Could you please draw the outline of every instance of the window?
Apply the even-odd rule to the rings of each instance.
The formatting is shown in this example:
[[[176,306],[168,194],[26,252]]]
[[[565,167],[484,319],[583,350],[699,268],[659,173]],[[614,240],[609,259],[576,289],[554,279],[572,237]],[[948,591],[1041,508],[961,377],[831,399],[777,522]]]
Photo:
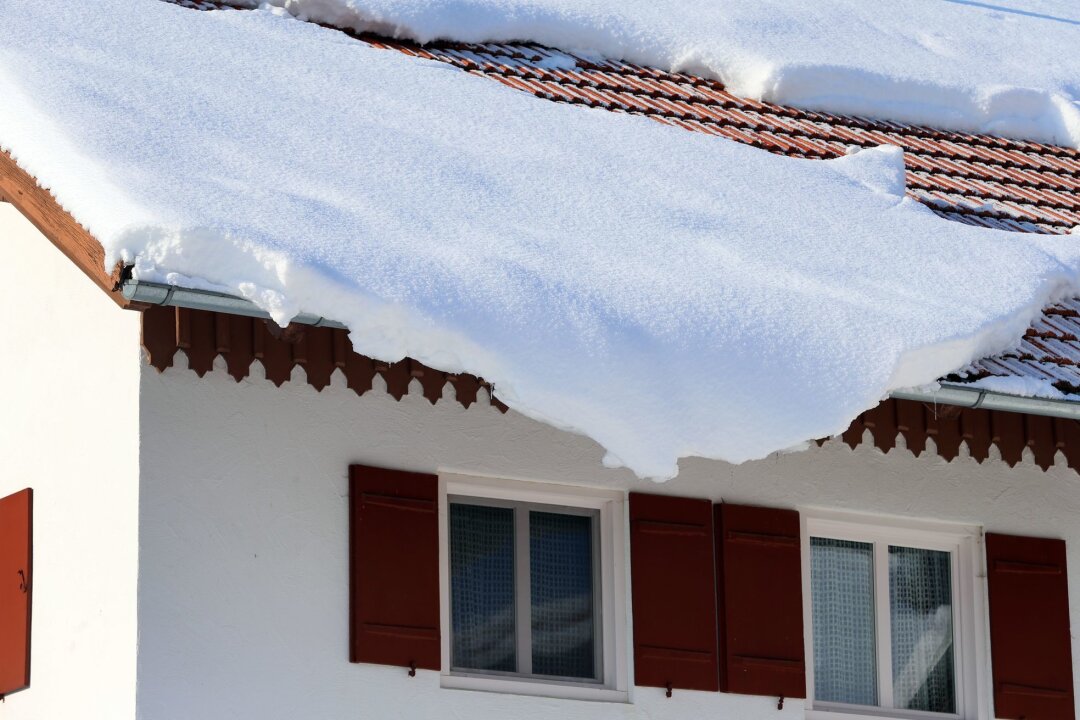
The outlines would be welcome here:
[[[814,714],[845,713],[847,717],[926,717],[959,718],[978,717],[975,617],[981,617],[981,598],[974,575],[974,550],[978,530],[961,526],[915,523],[892,525],[879,520],[869,524],[834,514],[825,519],[812,514],[804,520],[804,561],[807,650],[812,660],[808,669],[808,693]]]
[[[451,476],[442,479],[442,553],[444,637],[443,686],[594,699],[626,700],[625,665],[619,655],[625,652],[623,598],[615,590],[623,585],[621,542],[614,541],[621,532],[622,495],[533,483],[497,482]]]

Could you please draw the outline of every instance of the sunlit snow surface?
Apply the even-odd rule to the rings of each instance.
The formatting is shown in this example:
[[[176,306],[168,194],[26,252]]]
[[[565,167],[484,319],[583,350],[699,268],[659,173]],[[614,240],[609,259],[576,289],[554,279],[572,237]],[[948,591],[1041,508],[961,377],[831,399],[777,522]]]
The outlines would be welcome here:
[[[687,69],[721,79],[734,94],[836,113],[866,115],[972,132],[988,132],[1080,147],[1080,2],[1076,0],[358,0],[270,0],[300,16],[425,41],[442,38],[466,41],[531,40],[567,50],[579,50],[670,69]],[[261,0],[229,0],[258,4]]]
[[[902,159],[897,148],[870,150],[832,162],[795,160],[635,117],[543,101],[443,65],[369,47],[340,33],[269,12],[194,12],[152,0],[101,0],[76,4],[5,0],[0,9],[0,143],[103,243],[111,259],[135,260],[137,277],[227,288],[252,298],[282,322],[301,309],[348,323],[356,350],[390,362],[407,355],[443,370],[473,372],[493,381],[499,398],[518,411],[594,438],[610,453],[606,461],[658,479],[676,474],[678,457],[696,455],[741,461],[839,432],[893,388],[925,383],[1014,342],[1043,304],[1076,290],[1080,250],[1069,238],[1013,234],[946,222],[902,195]]]

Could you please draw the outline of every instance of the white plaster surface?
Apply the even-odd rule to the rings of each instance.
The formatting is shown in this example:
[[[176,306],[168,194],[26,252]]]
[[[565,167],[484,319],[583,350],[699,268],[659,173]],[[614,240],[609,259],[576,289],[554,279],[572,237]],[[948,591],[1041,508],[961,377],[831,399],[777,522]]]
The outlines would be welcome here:
[[[122,311],[9,204],[0,203],[0,245],[7,264],[0,290],[0,412],[0,497],[29,486],[34,489],[34,550],[31,688],[8,697],[0,709],[3,720],[131,720],[135,715],[138,464],[139,321],[137,313]]]
[[[411,680],[403,669],[348,663],[347,467],[353,461],[420,471],[437,470],[632,489],[790,507],[806,505],[982,524],[987,530],[1066,537],[1072,569],[1080,568],[1080,478],[1062,463],[1045,473],[1029,461],[1013,469],[996,460],[979,465],[965,457],[948,464],[932,454],[916,458],[901,448],[886,455],[866,445],[854,452],[840,443],[736,466],[701,460],[683,461],[678,479],[661,486],[637,480],[628,471],[602,468],[602,449],[592,442],[483,405],[466,411],[446,397],[434,407],[417,394],[396,402],[378,389],[359,399],[340,379],[320,394],[301,381],[274,388],[255,364],[252,379],[237,384],[220,369],[199,380],[178,354],[176,367],[162,374],[144,367],[142,385],[138,717],[142,720],[205,718],[362,720],[443,718],[490,719],[711,718],[737,720],[802,718],[802,703],[789,700],[779,713],[775,699],[680,691],[668,700],[659,689],[634,688],[628,705],[523,697],[439,688],[438,673],[421,671]],[[1080,627],[1080,592],[1074,571],[1071,584],[1073,627]]]

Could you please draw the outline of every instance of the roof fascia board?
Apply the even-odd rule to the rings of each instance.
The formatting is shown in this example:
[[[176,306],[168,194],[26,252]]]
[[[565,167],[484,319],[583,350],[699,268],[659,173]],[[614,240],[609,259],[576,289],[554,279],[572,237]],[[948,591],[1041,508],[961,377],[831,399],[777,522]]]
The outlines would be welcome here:
[[[25,217],[92,281],[106,293],[119,307],[139,309],[119,291],[123,266],[119,262],[110,272],[106,272],[104,250],[100,243],[65,210],[48,191],[39,186],[35,179],[20,167],[7,152],[0,150],[0,198],[10,203]]]

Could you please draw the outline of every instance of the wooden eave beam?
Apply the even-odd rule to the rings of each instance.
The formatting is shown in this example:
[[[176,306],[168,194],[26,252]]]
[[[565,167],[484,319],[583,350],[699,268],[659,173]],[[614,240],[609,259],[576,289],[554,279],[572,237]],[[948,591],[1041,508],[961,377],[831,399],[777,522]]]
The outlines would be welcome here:
[[[101,244],[66,211],[58,203],[51,193],[42,188],[32,176],[20,167],[6,151],[0,151],[0,199],[9,202],[24,216],[72,262],[121,308],[142,309],[125,299],[119,288],[123,266],[119,263],[108,273],[105,268],[104,250]]]

